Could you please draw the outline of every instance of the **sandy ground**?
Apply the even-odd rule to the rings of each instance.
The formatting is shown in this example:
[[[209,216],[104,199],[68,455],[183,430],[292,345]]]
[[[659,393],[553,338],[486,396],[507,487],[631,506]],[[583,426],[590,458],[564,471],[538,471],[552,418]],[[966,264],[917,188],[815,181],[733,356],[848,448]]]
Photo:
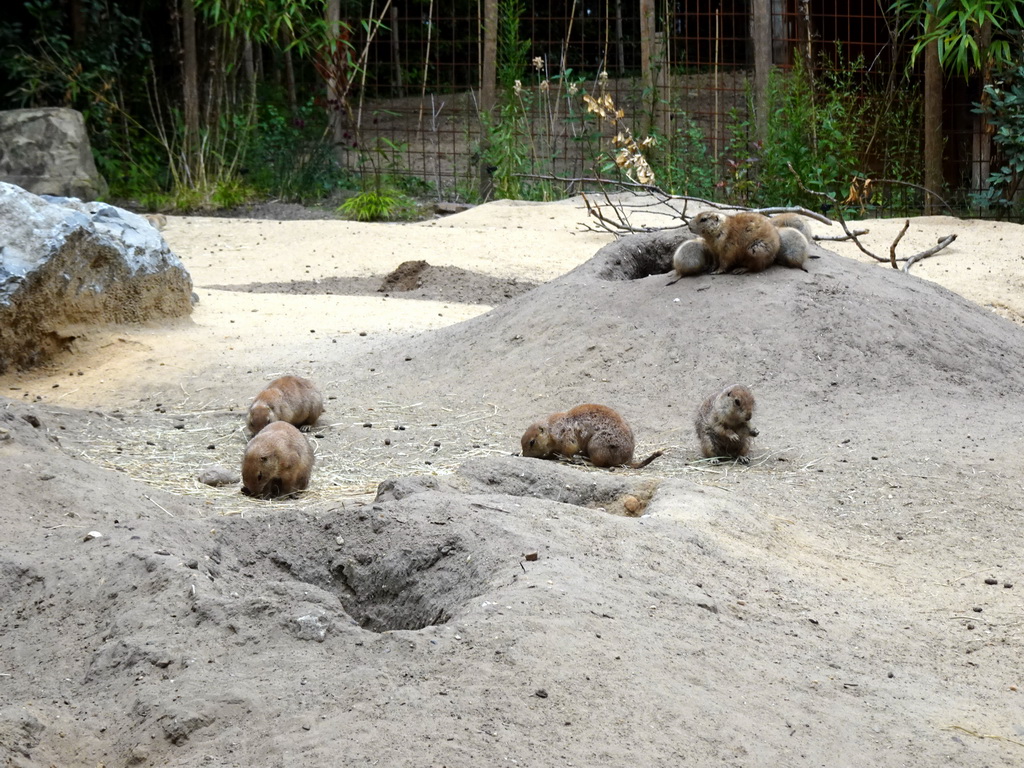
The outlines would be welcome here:
[[[757,276],[702,276],[674,285],[654,272],[616,283],[595,279],[590,264],[613,237],[589,230],[579,201],[552,204],[496,202],[448,218],[403,225],[171,217],[163,234],[191,272],[199,302],[190,321],[86,334],[73,355],[44,369],[1,377],[0,469],[7,479],[0,644],[0,748],[10,765],[655,765],[1019,765],[1024,761],[1022,487],[1020,423],[1024,394],[1024,226],[938,217],[913,219],[896,255],[910,255],[955,232],[954,245],[899,275],[846,243],[828,243],[804,272],[774,269]],[[311,435],[318,458],[312,488],[297,499],[266,503],[196,482],[196,471],[213,462],[236,469],[245,443],[241,428],[248,401],[270,379],[285,372],[314,377],[328,398],[327,412]],[[663,448],[666,455],[644,470],[605,472],[516,457],[519,434],[535,417],[587,401],[607,402],[626,415],[637,433],[639,454]],[[750,467],[704,462],[692,437],[692,412],[707,393],[739,379],[756,391],[759,430]],[[391,270],[415,258],[436,270],[410,297],[372,289]],[[884,259],[903,221],[869,220],[864,243]],[[641,500],[643,517],[621,516],[625,497]]]

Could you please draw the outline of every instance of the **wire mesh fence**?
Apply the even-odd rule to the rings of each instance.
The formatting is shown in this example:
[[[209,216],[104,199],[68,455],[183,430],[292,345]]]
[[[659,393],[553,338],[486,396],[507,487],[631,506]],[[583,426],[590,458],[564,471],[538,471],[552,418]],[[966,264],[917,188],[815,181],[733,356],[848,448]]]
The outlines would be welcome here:
[[[630,167],[620,162],[625,138],[652,138],[646,147],[657,185],[669,192],[756,204],[797,188],[852,201],[884,214],[919,212],[924,201],[921,155],[921,78],[906,75],[907,52],[898,41],[898,29],[878,1],[860,0],[839,4],[821,0],[590,0],[500,0],[492,38],[497,62],[488,70],[487,0],[421,0],[387,4],[377,26],[356,27],[355,49],[368,51],[355,95],[345,108],[344,164],[357,173],[385,174],[410,190],[447,199],[477,201],[498,195],[543,199],[576,192],[594,176],[625,178]],[[945,180],[962,212],[980,171],[970,168],[978,135],[967,104],[973,92],[966,86],[954,90],[946,121]],[[758,83],[756,21],[764,8],[771,75]],[[796,156],[796,179],[777,156]],[[593,109],[588,96],[612,110]],[[495,97],[487,103],[489,77]]]

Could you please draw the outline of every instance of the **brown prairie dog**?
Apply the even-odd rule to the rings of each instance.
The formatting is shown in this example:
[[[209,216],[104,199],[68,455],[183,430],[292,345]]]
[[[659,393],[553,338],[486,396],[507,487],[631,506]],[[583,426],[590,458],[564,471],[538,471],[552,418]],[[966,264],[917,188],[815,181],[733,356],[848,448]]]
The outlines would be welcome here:
[[[743,464],[749,463],[748,453],[751,439],[759,433],[750,423],[755,404],[754,397],[746,386],[734,385],[708,397],[699,408],[695,421],[695,426],[702,453],[707,458],[727,457],[736,459]]]
[[[284,421],[277,421],[266,426],[248,442],[242,461],[242,491],[247,495],[264,498],[288,495],[307,488],[314,462],[314,452],[307,439],[296,427]]]
[[[729,215],[716,211],[704,211],[697,214],[689,223],[690,230],[703,238],[714,264],[713,274],[757,272],[765,269],[773,263],[779,249],[780,241],[778,229],[772,225],[771,220],[760,214],[745,212]]]
[[[314,425],[324,410],[322,395],[317,387],[309,379],[293,376],[285,376],[274,380],[261,392],[255,398],[248,411],[247,420],[247,428],[250,434],[255,435],[272,422],[285,421],[297,427]]]
[[[632,464],[635,443],[631,428],[617,412],[603,405],[585,404],[575,407],[566,412],[555,413],[532,424],[523,435],[521,440],[523,456],[548,459],[560,456],[568,458],[581,454],[586,457],[597,467],[629,466],[633,468],[643,467],[662,454],[659,450],[641,462]]]

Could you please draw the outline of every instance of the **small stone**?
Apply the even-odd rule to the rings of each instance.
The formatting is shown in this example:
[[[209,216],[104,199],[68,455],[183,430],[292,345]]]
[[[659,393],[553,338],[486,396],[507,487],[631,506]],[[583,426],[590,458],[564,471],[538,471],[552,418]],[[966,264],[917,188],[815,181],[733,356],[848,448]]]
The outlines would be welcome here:
[[[984,610],[981,606],[976,606],[972,608],[973,612],[980,613]]]
[[[536,690],[534,694],[536,697],[544,699],[549,697],[547,690],[542,688]]]
[[[384,445],[386,446],[390,446],[391,444],[391,439],[389,438],[385,438],[384,441]]]
[[[206,467],[197,474],[198,481],[204,484],[215,487],[234,484],[240,482],[240,477],[237,472],[228,469],[218,464],[214,464]]]
[[[1008,581],[1004,581],[1003,583],[1003,587],[1008,589],[1013,587],[1014,586],[1012,582]]]
[[[632,515],[637,513],[641,507],[641,502],[634,495],[627,495],[623,497],[622,502],[626,512]]]
[[[372,423],[370,422],[364,422],[362,426],[365,428],[372,428]]]
[[[103,533],[96,531],[91,531],[84,535],[83,541],[88,541],[99,538],[103,537]]]
[[[969,630],[974,630],[975,628],[975,624],[971,623],[968,623],[965,627]]]
[[[539,553],[536,551],[532,551],[524,554],[524,560],[531,562],[537,561],[539,557]]]
[[[983,580],[986,585],[994,585],[998,584],[998,579],[994,577],[989,577]]]
[[[153,553],[159,556],[170,556],[170,552],[168,550],[164,549],[159,549]]]
[[[344,545],[345,541],[343,537],[342,536],[338,536],[337,538],[336,536],[336,544],[340,546]]]

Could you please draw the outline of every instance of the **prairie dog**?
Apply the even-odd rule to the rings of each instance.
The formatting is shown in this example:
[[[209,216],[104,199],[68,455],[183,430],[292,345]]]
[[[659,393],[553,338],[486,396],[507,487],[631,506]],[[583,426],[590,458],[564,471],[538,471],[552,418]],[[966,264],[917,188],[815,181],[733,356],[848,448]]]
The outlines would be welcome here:
[[[706,458],[731,457],[743,464],[749,464],[748,454],[750,439],[760,434],[750,423],[755,404],[754,397],[748,388],[742,385],[734,385],[710,396],[702,403],[696,415],[695,426],[702,453]]]
[[[711,274],[756,272],[764,270],[774,262],[780,243],[778,230],[768,217],[756,213],[742,212],[730,216],[717,211],[704,211],[697,214],[689,223],[690,230],[703,238],[708,251],[712,254],[714,266]]]
[[[813,233],[805,217],[795,213],[784,213],[771,217],[771,221],[777,228],[788,227],[799,230],[809,242],[813,241]]]
[[[242,492],[247,495],[264,498],[288,495],[307,488],[314,462],[314,453],[306,437],[294,426],[284,421],[277,421],[266,426],[248,442],[242,461]]]
[[[783,266],[800,269],[806,271],[805,264],[809,256],[809,242],[807,238],[799,229],[786,226],[779,227],[780,246],[775,259],[775,263]]]
[[[569,458],[581,453],[597,467],[629,466],[636,469],[645,466],[663,453],[658,450],[642,462],[632,463],[635,444],[632,430],[623,418],[613,409],[598,404],[583,404],[564,412],[555,413],[534,423],[526,430],[521,439],[523,456],[546,459],[552,459],[560,455]]]
[[[668,285],[675,284],[680,278],[706,273],[713,264],[712,257],[707,248],[704,241],[701,237],[696,237],[680,244],[673,253],[672,264],[676,277]]]
[[[780,248],[775,260],[776,264],[805,270],[805,263],[809,257],[810,245],[813,241],[813,235],[809,225],[803,216],[793,213],[785,213],[771,218],[771,222],[779,229],[780,239]],[[800,238],[793,232],[799,232]]]
[[[322,395],[317,387],[309,379],[293,376],[284,376],[273,381],[262,391],[258,394],[249,408],[247,418],[247,429],[251,435],[255,435],[272,422],[285,421],[297,427],[313,425],[324,411]]]

